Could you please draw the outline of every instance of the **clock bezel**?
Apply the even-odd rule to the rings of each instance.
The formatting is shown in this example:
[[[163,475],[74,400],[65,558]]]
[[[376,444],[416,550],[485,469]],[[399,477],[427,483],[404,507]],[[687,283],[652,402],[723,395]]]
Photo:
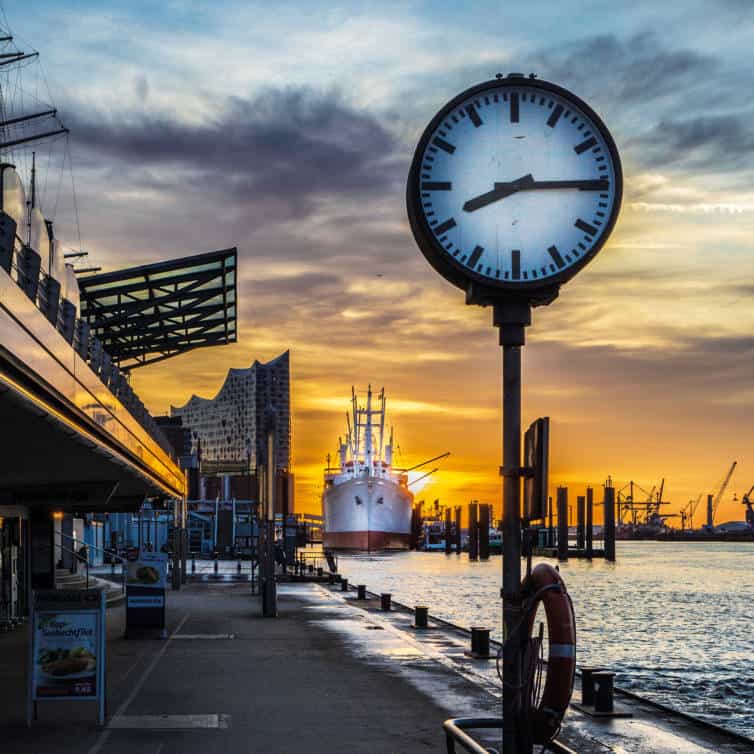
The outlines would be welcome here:
[[[602,120],[588,104],[567,89],[542,79],[510,76],[503,78],[490,80],[467,89],[446,103],[436,114],[425,129],[415,150],[407,181],[406,200],[408,217],[412,232],[420,250],[432,267],[450,282],[460,288],[468,291],[471,283],[502,292],[535,291],[557,288],[569,280],[596,256],[611,235],[621,209],[623,186],[622,167],[618,151],[612,136]],[[591,249],[563,271],[542,278],[514,281],[491,278],[478,273],[449,255],[439,242],[429,226],[423,210],[420,184],[422,160],[429,141],[443,121],[466,100],[492,89],[498,90],[506,88],[531,88],[554,94],[570,102],[590,119],[604,141],[612,159],[615,182],[613,206],[602,233]]]

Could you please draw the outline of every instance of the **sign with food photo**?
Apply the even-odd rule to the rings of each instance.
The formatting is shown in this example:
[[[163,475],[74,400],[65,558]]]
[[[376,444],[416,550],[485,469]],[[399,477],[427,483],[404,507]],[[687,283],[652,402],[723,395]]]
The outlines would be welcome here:
[[[167,569],[167,553],[152,552],[141,550],[136,560],[128,563],[127,578],[127,595],[126,612],[127,634],[130,628],[165,628],[165,596]]]
[[[68,611],[39,611],[35,613],[33,672],[33,699],[58,697],[97,698],[97,671],[99,638],[98,613],[91,610],[78,612]]]

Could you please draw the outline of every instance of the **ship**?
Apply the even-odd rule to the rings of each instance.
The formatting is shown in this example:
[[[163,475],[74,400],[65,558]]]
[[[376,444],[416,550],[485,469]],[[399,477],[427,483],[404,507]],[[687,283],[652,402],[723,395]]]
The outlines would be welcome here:
[[[346,414],[347,430],[345,441],[338,439],[338,464],[332,467],[330,455],[325,469],[322,502],[324,548],[330,550],[366,551],[407,550],[411,547],[411,526],[413,503],[413,495],[410,490],[407,470],[393,468],[393,431],[391,427],[389,439],[385,442],[386,399],[384,389],[374,396],[370,385],[367,392],[365,405],[360,405],[354,388],[352,387],[351,410]]]

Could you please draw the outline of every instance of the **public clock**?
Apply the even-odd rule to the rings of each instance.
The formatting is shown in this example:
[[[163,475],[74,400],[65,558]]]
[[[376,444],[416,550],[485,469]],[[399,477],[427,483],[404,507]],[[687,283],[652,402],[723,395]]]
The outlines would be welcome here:
[[[417,146],[407,184],[407,210],[413,234],[426,259],[449,281],[468,291],[471,283],[494,292],[556,290],[594,257],[606,241],[616,221],[622,198],[622,170],[615,143],[602,121],[588,105],[568,91],[549,82],[514,74],[472,87],[446,104],[430,122]]]

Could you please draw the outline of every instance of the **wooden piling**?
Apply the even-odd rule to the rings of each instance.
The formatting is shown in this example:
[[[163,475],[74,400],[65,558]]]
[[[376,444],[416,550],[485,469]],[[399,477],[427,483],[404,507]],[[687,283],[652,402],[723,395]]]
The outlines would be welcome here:
[[[557,487],[557,513],[558,531],[557,544],[558,560],[563,561],[568,561],[568,491],[567,487]]]

